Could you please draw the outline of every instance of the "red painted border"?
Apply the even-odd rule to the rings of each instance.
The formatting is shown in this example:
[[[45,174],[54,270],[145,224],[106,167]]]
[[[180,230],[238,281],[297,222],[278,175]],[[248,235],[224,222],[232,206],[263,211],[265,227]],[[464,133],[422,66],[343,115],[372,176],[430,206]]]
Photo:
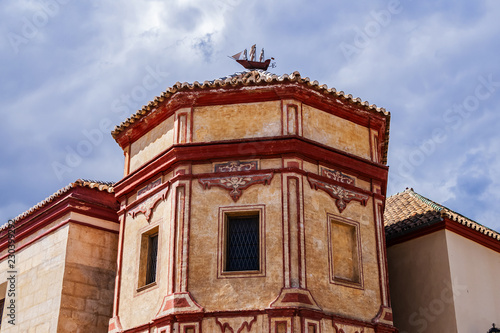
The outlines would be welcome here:
[[[387,240],[387,247],[388,247],[414,239],[441,230],[445,229],[453,232],[484,246],[490,249],[500,253],[500,241],[462,224],[445,217],[443,220],[425,227],[423,227],[405,235]]]
[[[112,230],[102,227],[72,219],[67,219],[53,226],[45,231],[41,234],[22,245],[16,247],[16,252],[18,252],[34,243],[44,237],[64,226],[70,223],[72,223],[93,228],[95,229],[113,233],[118,234],[118,231]],[[8,257],[9,253],[7,253],[0,257],[0,261],[1,261]]]
[[[70,213],[78,213],[87,216],[105,220],[106,222],[119,223],[117,214],[118,204],[113,193],[103,192],[88,188],[80,187],[76,187],[69,190],[60,197],[25,218],[21,219],[15,223],[16,236],[16,243],[22,240]],[[8,230],[6,229],[0,232],[0,253],[8,248]]]
[[[347,287],[359,289],[364,290],[364,286],[363,261],[361,233],[360,229],[361,229],[360,223],[340,216],[332,213],[327,213],[327,227],[328,247],[329,275],[329,279],[331,284],[341,285]],[[337,278],[335,278],[334,272],[333,253],[335,247],[331,240],[332,235],[331,224],[334,221],[339,222],[345,224],[350,225],[354,227],[356,232],[356,237],[359,275],[359,282],[357,282],[346,280],[340,280]]]
[[[118,198],[134,191],[148,180],[169,169],[180,162],[202,163],[208,160],[226,159],[227,160],[248,158],[248,152],[237,148],[252,141],[253,159],[259,158],[280,157],[284,154],[313,160],[323,164],[330,164],[361,175],[370,179],[375,179],[381,182],[384,190],[387,181],[388,167],[348,153],[296,136],[287,136],[247,140],[237,140],[213,142],[200,144],[191,144],[175,145],[157,156],[137,170],[126,176],[113,187]]]
[[[137,121],[131,124],[125,129],[116,135],[115,139],[122,148],[135,141],[156,126],[182,108],[188,107],[192,108],[204,106],[250,103],[292,99],[300,102],[307,101],[307,105],[348,120],[363,126],[368,127],[371,118],[373,122],[372,127],[384,135],[390,119],[389,115],[384,115],[377,111],[356,104],[342,97],[321,94],[302,83],[291,82],[271,85],[254,85],[249,89],[245,86],[226,86],[215,89],[194,88],[189,91],[180,91],[175,93],[152,112],[145,116],[148,121]],[[342,103],[337,102],[342,99]]]

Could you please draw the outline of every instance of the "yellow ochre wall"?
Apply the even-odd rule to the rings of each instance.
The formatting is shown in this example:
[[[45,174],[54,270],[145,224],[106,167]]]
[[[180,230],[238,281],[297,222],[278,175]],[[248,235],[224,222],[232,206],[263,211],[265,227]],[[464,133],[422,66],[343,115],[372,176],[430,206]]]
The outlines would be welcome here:
[[[190,210],[187,214],[190,223],[188,256],[188,290],[191,296],[207,313],[221,311],[265,310],[277,299],[283,287],[283,193],[281,172],[275,172],[269,185],[258,184],[247,187],[236,203],[231,197],[228,190],[215,186],[205,190],[196,177],[188,181]],[[323,191],[312,189],[305,175],[288,173],[299,178],[303,195],[305,242],[307,288],[322,311],[370,323],[376,317],[381,305],[381,300],[373,199],[369,197],[366,207],[354,199],[341,214],[333,198]],[[122,326],[126,329],[150,323],[158,313],[164,297],[168,294],[169,266],[170,227],[175,217],[175,192],[172,187],[166,198],[155,205],[149,222],[143,213],[132,217],[127,210],[122,212],[124,224],[123,253],[118,315]],[[264,205],[265,275],[249,277],[222,277],[218,275],[219,207],[238,207]],[[282,128],[283,116],[282,103],[278,101],[197,107],[191,109],[192,143],[281,136],[285,132]],[[297,105],[301,119],[298,135],[308,139],[366,159],[370,159],[370,141],[368,128],[296,101],[288,101]],[[362,278],[362,285],[355,287],[329,282],[328,213],[358,224]],[[130,146],[131,172],[137,169],[175,144],[176,122],[175,113]],[[145,289],[138,288],[141,235],[157,225],[159,229],[157,279],[155,284]],[[124,203],[134,210],[137,190],[161,176],[163,185],[173,177],[172,168],[165,173],[153,176],[127,194]],[[217,160],[184,164],[188,174],[208,174],[214,172],[214,163],[225,162]],[[252,160],[258,160],[260,171],[283,168],[284,160],[279,157],[264,159],[248,157]],[[270,319],[265,315],[256,315],[257,320],[250,332],[269,331]],[[202,325],[204,332],[220,332],[220,326],[213,317],[205,316]],[[323,166],[312,160],[300,161],[304,171],[319,174]],[[371,191],[370,180],[350,174],[359,189]],[[330,320],[322,319],[321,332],[336,332]],[[347,332],[360,331],[358,327],[344,323],[337,327]],[[239,327],[245,318],[232,316],[234,322],[231,327]],[[368,327],[364,332],[373,332]]]
[[[192,142],[205,142],[240,139],[273,137],[282,135],[282,107],[280,101],[210,106],[197,107],[193,108]],[[369,132],[367,128],[326,112],[299,102],[290,100],[289,103],[295,103],[299,109],[299,116],[302,120],[303,137],[370,160],[370,151]],[[130,168],[129,172],[133,172],[162,152],[171,147],[175,142],[174,133],[175,115],[172,115],[130,145]]]
[[[269,185],[256,184],[245,190],[237,202],[233,201],[227,190],[217,187],[206,189],[195,179],[192,183],[191,190],[190,230],[189,237],[189,270],[188,289],[195,301],[207,311],[225,311],[265,309],[275,300],[283,286],[283,254],[281,176],[277,172]],[[352,316],[356,312],[356,319],[368,321],[376,316],[380,305],[380,296],[372,200],[365,206],[353,200],[343,212],[339,213],[334,200],[325,192],[312,189],[304,176],[303,180],[305,215],[307,282],[311,294],[323,310],[341,315]],[[173,217],[172,189],[169,195],[155,206],[149,223],[143,213],[133,218],[127,213],[125,220],[124,256],[120,300],[120,319],[124,328],[137,326],[151,320],[157,314],[163,298],[167,293],[168,263],[170,231],[169,227]],[[255,205],[265,205],[265,276],[228,278],[218,276],[218,247],[219,207],[242,207]],[[363,287],[357,288],[329,283],[327,223],[327,213],[359,223]],[[156,285],[138,292],[139,259],[141,234],[159,225],[159,259]],[[260,163],[262,172],[267,168],[279,168],[282,164],[281,159],[261,159]],[[200,164],[193,167],[194,173],[205,173],[213,169],[213,164]],[[166,174],[162,182],[168,181],[172,174]],[[317,173],[320,166],[316,165]]]

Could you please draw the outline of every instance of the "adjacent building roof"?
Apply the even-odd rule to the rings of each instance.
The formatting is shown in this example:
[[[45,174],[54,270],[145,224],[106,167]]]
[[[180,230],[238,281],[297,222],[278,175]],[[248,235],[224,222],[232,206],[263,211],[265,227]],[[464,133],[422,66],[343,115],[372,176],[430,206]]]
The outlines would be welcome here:
[[[386,163],[389,136],[390,114],[386,110],[366,101],[362,101],[359,97],[355,98],[350,94],[346,94],[342,91],[338,91],[334,88],[328,88],[326,84],[320,85],[318,81],[312,81],[307,77],[303,78],[297,70],[288,76],[288,74],[278,75],[261,70],[255,70],[239,72],[217,79],[200,83],[196,81],[192,83],[182,83],[178,82],[169,88],[120,124],[116,126],[111,135],[116,139],[123,130],[140,120],[156,110],[160,104],[169,99],[178,92],[232,87],[236,88],[244,86],[262,86],[286,83],[297,83],[315,90],[320,93],[334,97],[349,102],[372,112],[379,113],[387,118],[387,125],[385,137],[383,156],[384,164]]]
[[[385,231],[387,239],[392,239],[431,225],[440,222],[446,217],[453,221],[500,241],[500,235],[499,233],[480,224],[460,214],[437,203],[417,193],[411,187],[407,189],[388,198],[387,197],[384,215],[385,225]]]
[[[46,206],[73,188],[78,187],[85,187],[98,190],[99,191],[105,191],[109,193],[114,193],[114,187],[113,189],[114,182],[96,181],[83,179],[79,179],[74,182],[59,190],[53,194],[29,209],[24,212],[13,219],[14,222],[18,222],[18,221],[31,215],[42,208]],[[0,231],[7,227],[8,223],[3,224],[5,225],[0,226]]]

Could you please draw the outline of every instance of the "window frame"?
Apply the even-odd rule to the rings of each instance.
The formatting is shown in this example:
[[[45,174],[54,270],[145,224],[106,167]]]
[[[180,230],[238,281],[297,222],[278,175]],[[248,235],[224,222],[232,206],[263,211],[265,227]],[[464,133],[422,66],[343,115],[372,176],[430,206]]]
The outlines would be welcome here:
[[[260,217],[258,213],[253,213],[251,214],[246,214],[242,215],[238,214],[225,214],[225,233],[224,260],[223,264],[225,272],[235,272],[242,271],[240,272],[256,271],[260,270],[260,231],[259,233],[260,225]],[[243,223],[243,224],[250,223],[252,224],[251,228],[253,229],[256,223],[257,230],[251,230],[252,234],[257,234],[257,244],[251,244],[252,248],[257,250],[256,258],[252,254],[252,265],[258,266],[254,269],[249,268],[247,269],[237,269],[232,266],[243,266],[240,262],[239,265],[236,259],[232,260],[229,259],[235,254],[237,245],[232,243],[230,233],[234,231],[236,223]],[[244,219],[244,222],[240,221]]]
[[[157,285],[159,276],[159,271],[160,251],[159,251],[161,236],[160,238],[159,225],[155,225],[142,232],[139,241],[139,259],[138,268],[137,293]],[[147,283],[150,272],[151,244],[151,239],[156,236],[157,238],[156,255],[155,276],[154,281]]]
[[[259,277],[265,276],[265,205],[245,205],[243,206],[237,206],[219,207],[218,245],[218,274],[217,278]],[[258,216],[259,230],[259,270],[230,271],[226,271],[227,253],[227,237],[229,217],[239,217],[242,216]]]

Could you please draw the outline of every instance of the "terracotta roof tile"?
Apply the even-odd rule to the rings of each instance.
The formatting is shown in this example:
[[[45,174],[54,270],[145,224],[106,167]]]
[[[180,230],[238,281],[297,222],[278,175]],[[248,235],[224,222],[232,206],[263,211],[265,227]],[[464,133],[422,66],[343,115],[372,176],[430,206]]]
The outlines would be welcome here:
[[[132,124],[156,110],[160,103],[168,99],[177,92],[186,91],[197,89],[213,89],[223,87],[256,86],[261,86],[280,83],[298,83],[314,89],[323,94],[346,100],[350,102],[373,112],[379,113],[383,115],[387,118],[387,126],[385,135],[386,139],[384,143],[383,160],[383,164],[387,164],[387,155],[389,135],[390,115],[386,110],[366,101],[362,101],[359,97],[355,98],[350,94],[346,94],[342,91],[338,92],[335,88],[328,88],[326,84],[320,85],[318,81],[312,81],[307,77],[303,78],[297,70],[290,75],[284,74],[279,76],[269,72],[261,70],[252,70],[239,72],[217,79],[200,83],[196,81],[192,83],[183,83],[177,82],[160,95],[143,107],[120,124],[115,127],[111,134],[116,139],[120,133]]]
[[[420,228],[439,222],[445,216],[456,222],[478,231],[495,239],[500,240],[500,234],[462,215],[439,204],[415,192],[410,188],[407,189],[388,198],[387,197],[384,215],[385,233],[388,239],[394,238]]]
[[[96,181],[83,179],[79,179],[74,182],[59,190],[53,194],[16,217],[12,219],[15,223],[29,216],[61,196],[73,188],[78,187],[85,187],[98,190],[99,191],[105,191],[109,193],[114,193],[114,187],[113,189],[114,182]],[[9,225],[6,223],[0,227],[0,231],[4,229]]]

